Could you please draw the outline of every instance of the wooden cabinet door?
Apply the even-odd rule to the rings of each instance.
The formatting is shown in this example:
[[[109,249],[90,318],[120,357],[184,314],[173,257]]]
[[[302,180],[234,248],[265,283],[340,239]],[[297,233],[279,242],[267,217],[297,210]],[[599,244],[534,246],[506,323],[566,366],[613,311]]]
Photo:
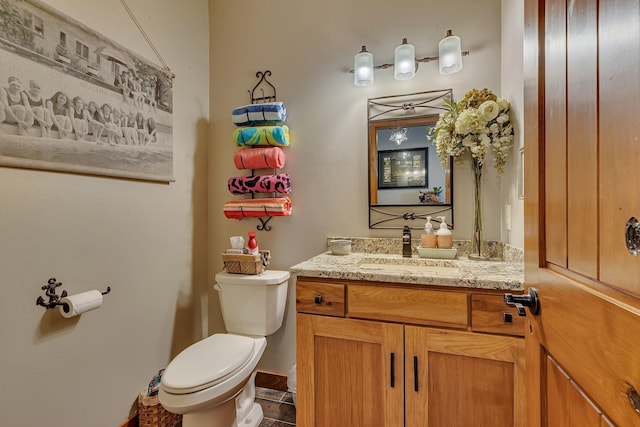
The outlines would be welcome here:
[[[640,342],[640,259],[627,251],[624,232],[629,217],[640,217],[640,23],[640,2],[636,0],[525,0],[524,129],[525,143],[525,287],[535,287],[539,294],[541,311],[536,315],[527,314],[525,332],[528,426],[640,426]]]
[[[405,326],[405,349],[406,427],[501,427],[524,426],[525,419],[524,384],[524,340],[518,338],[434,329],[423,327]]]
[[[553,420],[553,427],[559,427],[584,426],[599,426],[602,414],[598,409],[551,357],[547,357],[545,361],[547,376],[546,375],[547,385],[548,419]]]
[[[373,426],[390,427],[402,427],[404,422],[403,332],[402,325],[305,314],[298,313],[297,318],[297,426],[302,427],[369,427]]]

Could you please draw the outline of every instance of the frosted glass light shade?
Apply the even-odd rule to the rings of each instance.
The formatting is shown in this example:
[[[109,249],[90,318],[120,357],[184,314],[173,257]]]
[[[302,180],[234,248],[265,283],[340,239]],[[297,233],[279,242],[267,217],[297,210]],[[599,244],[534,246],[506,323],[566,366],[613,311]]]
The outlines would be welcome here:
[[[373,56],[371,53],[366,51],[366,46],[362,46],[362,51],[355,55],[354,62],[354,84],[357,86],[367,86],[374,83],[374,73]]]
[[[440,73],[445,75],[456,73],[462,69],[462,59],[461,42],[459,37],[453,35],[451,30],[448,30],[446,37],[441,40],[439,44],[439,65]]]
[[[395,48],[394,71],[394,78],[397,80],[404,80],[413,78],[415,75],[415,49],[413,45],[408,43],[406,37],[401,44]]]

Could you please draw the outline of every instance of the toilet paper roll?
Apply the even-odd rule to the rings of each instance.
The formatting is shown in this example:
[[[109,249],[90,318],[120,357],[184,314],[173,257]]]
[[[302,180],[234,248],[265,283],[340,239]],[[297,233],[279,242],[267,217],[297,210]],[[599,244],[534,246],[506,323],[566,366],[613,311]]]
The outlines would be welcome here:
[[[59,305],[59,310],[63,317],[68,318],[73,317],[94,309],[98,308],[102,305],[103,297],[102,293],[96,289],[89,291],[69,296],[62,298],[59,302],[64,305]]]

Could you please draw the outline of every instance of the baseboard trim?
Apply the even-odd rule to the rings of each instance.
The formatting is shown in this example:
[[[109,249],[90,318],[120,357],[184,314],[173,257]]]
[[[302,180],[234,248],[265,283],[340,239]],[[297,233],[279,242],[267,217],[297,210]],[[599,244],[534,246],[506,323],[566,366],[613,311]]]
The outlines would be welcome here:
[[[282,374],[264,371],[258,371],[256,377],[255,384],[259,387],[268,388],[285,392],[288,390],[287,385],[287,376]]]

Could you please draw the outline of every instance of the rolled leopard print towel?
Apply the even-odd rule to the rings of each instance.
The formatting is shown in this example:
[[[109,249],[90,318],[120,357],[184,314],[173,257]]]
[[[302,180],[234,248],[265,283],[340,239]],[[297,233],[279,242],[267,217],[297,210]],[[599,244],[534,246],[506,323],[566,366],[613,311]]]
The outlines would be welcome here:
[[[278,193],[285,194],[291,192],[291,186],[289,174],[283,173],[282,174],[272,175],[266,175],[247,177],[231,177],[228,181],[228,189],[231,194],[269,193]]]

